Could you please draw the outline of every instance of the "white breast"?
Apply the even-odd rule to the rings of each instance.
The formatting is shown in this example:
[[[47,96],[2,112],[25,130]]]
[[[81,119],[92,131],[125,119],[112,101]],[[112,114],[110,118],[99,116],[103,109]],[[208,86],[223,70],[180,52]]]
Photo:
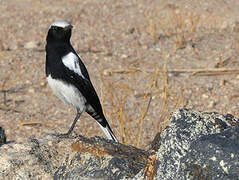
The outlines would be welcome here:
[[[84,111],[86,107],[85,106],[86,100],[79,90],[73,86],[65,83],[62,81],[54,79],[53,79],[50,74],[47,78],[48,83],[52,90],[56,95],[59,99],[60,99],[65,103],[71,105],[76,108],[82,112]]]

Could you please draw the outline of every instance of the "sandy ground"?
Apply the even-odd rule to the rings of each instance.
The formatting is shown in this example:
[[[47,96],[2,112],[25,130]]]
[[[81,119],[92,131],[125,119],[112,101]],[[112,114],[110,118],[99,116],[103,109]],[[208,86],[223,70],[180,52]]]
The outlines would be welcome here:
[[[72,44],[83,60],[88,69],[92,81],[100,97],[107,118],[119,140],[124,143],[147,149],[155,134],[166,126],[171,112],[180,107],[191,108],[202,111],[215,111],[225,114],[229,113],[238,116],[239,82],[238,72],[239,68],[238,56],[239,52],[239,0],[227,0],[169,1],[161,0],[157,1],[147,0],[120,1],[112,0],[86,0],[82,1],[72,0],[66,1],[0,0],[0,126],[5,129],[8,140],[24,141],[29,137],[41,137],[49,133],[62,133],[67,131],[71,124],[75,115],[75,110],[61,102],[52,93],[45,80],[45,40],[48,28],[52,22],[63,19],[71,22],[74,26],[72,38]],[[103,134],[94,120],[85,113],[77,124],[75,132],[89,137]],[[222,68],[228,71],[223,73]]]

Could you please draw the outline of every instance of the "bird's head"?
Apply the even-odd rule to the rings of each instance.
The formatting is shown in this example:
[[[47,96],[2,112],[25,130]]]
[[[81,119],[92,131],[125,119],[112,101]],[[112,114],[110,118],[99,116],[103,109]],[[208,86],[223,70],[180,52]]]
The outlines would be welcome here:
[[[57,21],[51,24],[49,29],[48,32],[47,38],[47,42],[51,41],[55,42],[54,41],[58,42],[56,41],[63,42],[70,42],[71,32],[73,27],[69,22],[65,21]]]

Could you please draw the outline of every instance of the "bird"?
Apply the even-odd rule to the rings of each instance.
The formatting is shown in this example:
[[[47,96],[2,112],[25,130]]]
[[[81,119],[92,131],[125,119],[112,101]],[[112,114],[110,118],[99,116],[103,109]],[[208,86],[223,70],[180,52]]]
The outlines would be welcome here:
[[[57,134],[61,137],[68,137],[72,132],[78,120],[83,112],[87,112],[90,116],[94,118],[103,131],[107,138],[116,142],[118,141],[105,117],[102,108],[99,98],[96,92],[90,79],[89,74],[85,66],[80,57],[76,52],[72,46],[70,40],[72,32],[73,26],[67,21],[62,20],[60,21],[56,21],[51,24],[47,34],[45,50],[46,50],[46,62],[45,66],[46,78],[49,85],[52,90],[57,97],[66,104],[73,106],[77,112],[73,122],[70,128],[67,133],[63,134]]]

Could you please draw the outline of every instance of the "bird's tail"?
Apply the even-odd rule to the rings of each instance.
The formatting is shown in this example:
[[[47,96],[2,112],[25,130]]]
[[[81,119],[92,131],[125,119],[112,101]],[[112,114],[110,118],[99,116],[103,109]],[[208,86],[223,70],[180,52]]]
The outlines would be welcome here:
[[[103,112],[99,113],[97,113],[91,106],[88,106],[87,110],[86,108],[86,112],[94,118],[97,122],[103,131],[107,138],[112,140],[116,142],[118,142],[118,141],[109,125],[105,117],[104,116]]]
[[[118,142],[118,141],[109,125],[106,120],[106,123],[103,123],[103,124],[97,121],[97,122],[103,131],[107,138],[112,140],[116,142]]]

